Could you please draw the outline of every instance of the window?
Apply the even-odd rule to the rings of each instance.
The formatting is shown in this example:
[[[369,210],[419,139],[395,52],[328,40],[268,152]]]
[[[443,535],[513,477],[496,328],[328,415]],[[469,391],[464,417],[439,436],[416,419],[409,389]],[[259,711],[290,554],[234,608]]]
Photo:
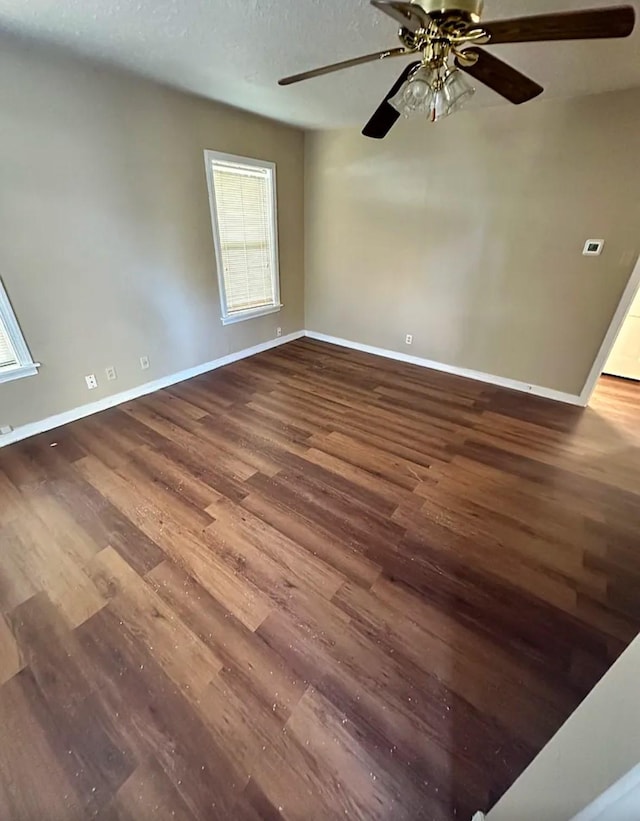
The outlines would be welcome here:
[[[38,366],[33,361],[19,327],[3,285],[0,280],[0,383],[36,374]]]
[[[223,324],[229,324],[280,310],[277,232],[275,164],[209,151],[205,151],[205,158],[210,199],[212,223],[219,281]]]

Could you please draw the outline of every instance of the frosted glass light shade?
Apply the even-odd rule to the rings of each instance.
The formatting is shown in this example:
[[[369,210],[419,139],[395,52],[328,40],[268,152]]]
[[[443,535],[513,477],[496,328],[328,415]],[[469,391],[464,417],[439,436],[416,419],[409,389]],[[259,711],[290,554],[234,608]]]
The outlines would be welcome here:
[[[431,108],[431,101],[433,94],[432,85],[432,71],[423,65],[403,85],[395,96],[389,99],[389,103],[403,116],[410,117],[416,114],[428,114]]]
[[[402,115],[407,118],[419,115],[425,116],[432,122],[436,122],[459,110],[476,92],[457,68],[447,70],[446,76],[442,77],[442,71],[433,70],[426,66],[421,66],[403,85],[394,97],[389,99],[389,103]]]
[[[432,122],[436,122],[446,117],[451,113],[449,100],[444,88],[435,90],[432,98],[430,114],[429,118]]]
[[[444,91],[448,101],[448,113],[451,114],[459,110],[472,98],[475,93],[475,89],[466,79],[462,72],[455,68],[450,71],[445,81]]]

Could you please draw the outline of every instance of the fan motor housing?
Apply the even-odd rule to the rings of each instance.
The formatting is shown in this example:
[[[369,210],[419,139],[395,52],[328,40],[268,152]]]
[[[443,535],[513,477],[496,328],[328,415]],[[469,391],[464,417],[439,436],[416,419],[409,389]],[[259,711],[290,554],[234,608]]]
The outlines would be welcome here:
[[[418,6],[424,10],[427,14],[440,15],[454,15],[464,17],[475,23],[479,22],[483,10],[484,0],[410,0],[413,4]]]

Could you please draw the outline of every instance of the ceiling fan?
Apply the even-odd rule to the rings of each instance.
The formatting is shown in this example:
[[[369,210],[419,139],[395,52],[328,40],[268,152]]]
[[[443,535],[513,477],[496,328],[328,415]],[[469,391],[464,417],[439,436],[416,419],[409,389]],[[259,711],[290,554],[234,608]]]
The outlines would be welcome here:
[[[282,79],[278,83],[284,86],[369,62],[420,54],[420,59],[407,66],[363,130],[365,137],[383,139],[401,116],[426,115],[430,121],[435,122],[459,110],[475,91],[463,73],[488,86],[514,104],[527,102],[542,93],[543,87],[479,46],[508,43],[627,37],[632,33],[635,22],[634,7],[627,5],[580,11],[573,11],[486,22],[480,22],[485,0],[370,0],[372,6],[390,16],[400,27],[398,34],[402,46],[336,63]]]

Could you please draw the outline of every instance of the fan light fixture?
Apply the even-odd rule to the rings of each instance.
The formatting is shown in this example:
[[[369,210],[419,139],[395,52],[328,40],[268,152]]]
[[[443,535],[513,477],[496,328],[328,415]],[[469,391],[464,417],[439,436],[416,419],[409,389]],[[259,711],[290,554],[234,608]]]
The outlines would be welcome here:
[[[436,122],[461,109],[475,93],[475,89],[467,81],[457,68],[443,67],[433,69],[423,64],[413,72],[395,95],[387,101],[402,115],[407,118],[426,115],[429,121]]]

